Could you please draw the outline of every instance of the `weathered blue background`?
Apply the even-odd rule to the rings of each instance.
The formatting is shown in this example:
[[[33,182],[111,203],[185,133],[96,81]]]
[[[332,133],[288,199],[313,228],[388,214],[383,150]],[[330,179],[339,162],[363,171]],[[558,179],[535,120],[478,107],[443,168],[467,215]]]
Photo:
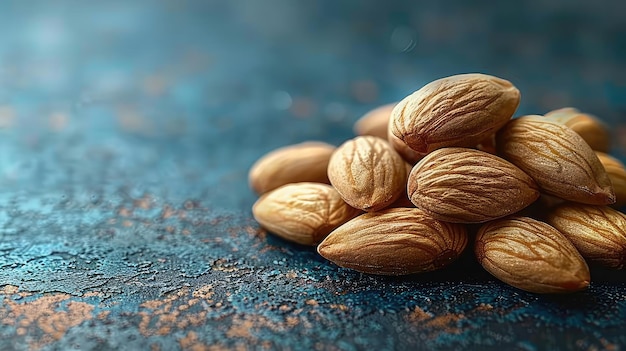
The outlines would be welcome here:
[[[470,253],[449,270],[407,278],[380,278],[340,269],[318,257],[312,249],[289,244],[260,231],[249,212],[255,197],[247,187],[247,170],[258,157],[276,147],[315,138],[337,144],[352,136],[352,123],[369,108],[401,98],[435,78],[463,72],[484,72],[509,79],[523,91],[519,114],[540,113],[571,105],[601,117],[614,131],[613,155],[626,156],[626,3],[619,1],[529,1],[517,3],[478,1],[427,2],[405,1],[159,1],[4,1],[0,3],[0,350],[134,349],[189,350],[234,348],[355,350],[360,349],[547,349],[616,350],[626,348],[626,273],[593,270],[590,290],[569,296],[547,297],[524,293],[495,281],[475,263]]]

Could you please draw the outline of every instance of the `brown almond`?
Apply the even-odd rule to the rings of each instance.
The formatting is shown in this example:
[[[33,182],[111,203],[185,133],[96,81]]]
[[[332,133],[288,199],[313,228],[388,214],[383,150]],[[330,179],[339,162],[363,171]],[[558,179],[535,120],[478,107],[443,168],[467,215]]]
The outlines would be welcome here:
[[[389,128],[392,135],[399,140],[394,141],[390,137],[390,142],[405,158],[408,153],[396,144],[402,142],[416,153],[414,159],[406,159],[415,163],[417,157],[422,157],[430,152],[439,148],[453,146],[473,147],[505,125],[515,112],[520,100],[520,93],[509,81],[485,74],[462,74],[436,80],[424,86],[398,103],[392,112]]]
[[[626,217],[623,213],[606,206],[597,206],[569,203],[556,208],[548,215],[547,222],[566,236],[574,245],[585,259],[597,264],[611,268],[622,269],[626,263]]]
[[[361,215],[349,221],[332,232],[317,248],[320,255],[342,267],[353,269],[365,273],[383,275],[403,275],[430,271],[442,268],[456,260],[466,246],[468,241],[466,229],[463,225],[448,223],[436,220],[418,208],[393,208]]]
[[[587,288],[590,281],[590,274],[587,264],[570,241],[556,229],[545,223],[526,217],[512,217],[504,219],[500,219],[484,224],[479,230],[475,240],[475,252],[478,260],[485,269],[500,280],[510,285],[523,290],[535,293],[565,293],[579,291]]]
[[[596,117],[582,112],[574,108],[568,107],[551,111],[545,114],[545,118],[555,122],[563,124],[571,129],[582,137],[593,150],[604,152],[608,152],[610,145],[610,134],[606,125]]]
[[[387,136],[388,126],[391,112],[397,103],[391,103],[376,108],[368,112],[359,119],[355,124],[353,128],[355,133],[360,136],[367,135],[375,136],[386,140]]]
[[[521,210],[535,201],[540,195],[538,188],[533,179],[513,164],[497,156],[482,151],[464,148],[444,148],[432,152],[417,163],[409,175],[407,188],[410,199],[418,207],[439,220],[460,223],[480,223],[506,216]]]
[[[596,151],[597,156],[604,168],[612,184],[616,199],[616,202],[612,206],[617,208],[626,206],[626,166],[618,159],[602,152]]]
[[[305,245],[316,245],[320,242],[333,230],[342,224],[361,213],[344,202],[334,188],[326,184],[305,182],[284,185],[261,196],[254,205],[252,210],[255,219],[268,231],[289,241]]]
[[[327,169],[329,160],[336,147],[327,143],[310,141],[283,147],[270,152],[259,159],[251,168],[249,172],[249,185],[257,194],[262,194],[286,184],[301,182],[316,182],[328,184]]]
[[[533,178],[544,192],[567,200],[583,203],[599,205],[611,204],[615,202],[615,195],[608,176],[595,153],[579,135],[564,125],[546,120],[540,116],[525,116],[511,120],[498,134],[496,143],[498,154],[517,166]]]
[[[354,207],[367,211],[377,211],[390,205],[400,197],[406,185],[406,164],[399,154],[385,140],[372,136],[359,136],[346,142],[337,148],[331,157],[328,166],[328,177],[345,202]]]

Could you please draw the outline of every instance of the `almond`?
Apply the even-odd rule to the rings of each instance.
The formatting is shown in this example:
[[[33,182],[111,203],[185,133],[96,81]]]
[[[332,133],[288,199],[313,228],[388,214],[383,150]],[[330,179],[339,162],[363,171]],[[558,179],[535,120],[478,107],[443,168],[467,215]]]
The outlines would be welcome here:
[[[498,154],[517,166],[533,178],[544,192],[567,200],[583,203],[601,205],[611,204],[615,202],[615,195],[608,176],[595,153],[579,135],[564,125],[546,120],[540,116],[524,116],[510,121],[498,134],[496,143]]]
[[[385,140],[372,136],[359,136],[346,142],[337,148],[331,157],[328,166],[328,176],[331,183],[341,195],[345,202],[354,207],[367,211],[376,211],[388,206],[400,197],[406,185],[406,164],[402,158]]]
[[[432,152],[416,164],[409,175],[407,188],[410,199],[418,207],[439,220],[461,223],[476,223],[488,221],[512,214],[526,207],[535,201],[540,195],[538,188],[533,179],[514,165],[499,157],[482,151],[464,148],[444,148]]]
[[[599,152],[597,150],[596,155],[603,166],[611,182],[616,198],[616,202],[612,205],[617,208],[626,206],[626,167],[620,160],[605,153]]]
[[[447,223],[436,220],[418,208],[393,208],[361,215],[349,221],[332,232],[318,247],[319,254],[338,265],[365,273],[383,275],[403,275],[431,271],[445,267],[455,260],[465,248],[468,240],[466,229],[463,225]]]
[[[355,133],[360,136],[367,135],[375,136],[386,140],[387,136],[388,126],[391,112],[397,103],[391,103],[376,108],[368,112],[359,119],[355,124],[353,128]]]
[[[254,217],[262,226],[272,233],[289,241],[305,245],[316,245],[320,242],[333,230],[342,224],[361,213],[345,203],[335,189],[326,184],[305,182],[284,185],[261,196],[254,205],[252,210]]]
[[[571,129],[582,137],[593,150],[604,152],[608,151],[610,147],[610,134],[606,125],[596,117],[582,112],[574,108],[569,107],[567,108],[563,108],[549,112],[544,116],[546,119],[563,124]]]
[[[473,147],[505,125],[515,112],[520,100],[520,93],[509,81],[492,76],[481,74],[463,74],[444,78],[431,82],[399,102],[392,112],[389,132],[399,140],[389,141],[405,158],[407,153],[398,143],[402,143],[415,152],[414,157],[406,160],[414,162],[437,148],[453,146]]]
[[[510,285],[523,290],[535,293],[564,293],[582,290],[588,287],[590,279],[589,267],[570,241],[556,229],[546,223],[525,217],[513,217],[493,221],[485,224],[480,228],[475,240],[475,252],[478,260],[485,269],[497,278]]]
[[[249,174],[249,185],[257,194],[262,194],[286,184],[300,182],[316,182],[328,184],[327,169],[329,160],[336,147],[327,143],[311,141],[279,148],[267,154],[259,159],[251,168]]]
[[[591,262],[611,268],[622,269],[626,263],[626,217],[623,213],[606,206],[597,206],[569,203],[556,208],[548,215],[547,222],[566,236],[574,245],[585,259]]]

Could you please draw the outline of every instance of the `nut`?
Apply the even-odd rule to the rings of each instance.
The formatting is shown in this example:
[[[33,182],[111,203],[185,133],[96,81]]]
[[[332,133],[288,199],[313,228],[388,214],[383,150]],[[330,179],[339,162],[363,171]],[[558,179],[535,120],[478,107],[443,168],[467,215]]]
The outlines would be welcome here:
[[[338,265],[365,273],[383,275],[403,275],[430,271],[445,267],[455,260],[465,248],[468,240],[466,229],[463,225],[442,222],[433,218],[418,208],[393,208],[361,215],[349,221],[332,232],[318,247],[319,254]]]
[[[439,220],[460,223],[478,223],[496,219],[520,211],[535,201],[540,195],[538,187],[532,178],[511,163],[497,156],[482,151],[464,148],[444,148],[432,152],[416,164],[409,175],[407,187],[410,199],[418,207]]]
[[[436,80],[426,85],[401,101],[393,110],[389,126],[391,135],[400,140],[390,141],[405,158],[407,153],[402,147],[397,145],[401,142],[417,153],[411,158],[406,158],[413,163],[435,149],[452,146],[474,147],[506,124],[516,110],[520,100],[520,93],[509,81],[484,74],[462,74]]]
[[[500,155],[520,168],[535,180],[543,192],[568,200],[583,203],[599,205],[611,204],[615,202],[615,195],[608,176],[595,153],[579,135],[564,125],[546,120],[540,116],[524,116],[510,121],[497,135],[496,147]]]
[[[249,174],[249,185],[257,194],[262,194],[286,184],[300,182],[316,182],[329,184],[327,173],[327,168],[330,157],[336,148],[332,145],[321,142],[304,142],[277,149],[267,154],[258,160],[251,168]]]
[[[570,128],[584,139],[593,150],[604,152],[608,152],[610,145],[610,135],[606,125],[594,116],[583,113],[576,109],[570,107],[554,110],[545,114],[545,118],[554,122],[560,123]]]
[[[578,291],[588,287],[590,279],[588,266],[571,242],[556,229],[545,223],[526,217],[514,217],[492,221],[485,224],[479,229],[475,242],[475,252],[478,260],[485,269],[497,278],[510,285],[523,290],[535,293],[562,293]]]
[[[361,213],[345,203],[335,189],[326,184],[305,182],[285,185],[267,193],[257,200],[252,209],[254,217],[262,226],[272,233],[289,241],[305,245],[316,245],[320,242],[333,230],[342,224]]]
[[[626,166],[618,159],[604,153],[596,151],[598,158],[602,164],[610,180],[613,187],[616,198],[616,202],[612,206],[617,208],[626,206]]]
[[[397,103],[390,103],[392,104],[387,104],[374,109],[368,112],[364,115],[355,123],[353,127],[355,134],[362,136],[363,135],[369,135],[378,137],[386,140],[387,136],[388,126],[391,112]]]
[[[388,206],[400,197],[406,185],[407,174],[405,162],[385,140],[372,136],[359,136],[346,142],[337,148],[331,157],[328,167],[328,176],[332,184],[347,203],[354,207],[367,211],[376,211]]]
[[[591,262],[611,268],[622,269],[626,263],[626,215],[607,206],[597,206],[569,203],[557,207],[548,215],[547,222],[556,228],[571,241],[585,259]]]

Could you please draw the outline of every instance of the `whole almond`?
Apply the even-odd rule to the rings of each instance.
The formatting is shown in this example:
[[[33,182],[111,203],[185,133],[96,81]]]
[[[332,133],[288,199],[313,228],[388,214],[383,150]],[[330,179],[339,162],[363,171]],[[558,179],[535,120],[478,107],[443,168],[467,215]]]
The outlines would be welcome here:
[[[520,100],[520,93],[509,81],[485,74],[462,74],[436,80],[424,86],[398,103],[392,112],[389,128],[391,134],[415,152],[415,158],[406,160],[414,162],[419,158],[438,148],[453,146],[473,147],[505,125],[515,112]],[[398,141],[389,141],[397,148]],[[405,154],[400,147],[398,152]]]
[[[606,172],[610,180],[613,187],[616,198],[616,202],[612,206],[617,208],[626,206],[626,167],[620,160],[605,153],[599,152],[597,151],[596,153]]]
[[[610,147],[610,134],[606,125],[596,117],[582,112],[574,108],[569,107],[559,109],[546,113],[544,117],[552,121],[563,124],[570,128],[582,137],[593,150],[604,152],[608,151]]]
[[[611,204],[615,202],[615,195],[608,176],[595,153],[579,135],[564,125],[546,120],[540,116],[524,116],[510,121],[497,135],[496,147],[500,155],[520,168],[535,180],[543,192],[568,200],[583,203],[601,205]]]
[[[261,157],[251,168],[249,174],[249,185],[257,194],[262,194],[286,184],[300,182],[316,182],[328,184],[327,169],[329,160],[336,147],[327,143],[310,141],[288,146],[277,149]]]
[[[515,213],[533,203],[540,195],[538,188],[533,179],[513,164],[497,156],[482,151],[464,148],[444,148],[432,152],[417,163],[409,175],[407,188],[410,199],[416,206],[439,220],[460,223],[477,223],[492,220]]]
[[[548,215],[547,222],[566,236],[574,245],[585,259],[591,262],[611,268],[622,269],[626,263],[626,216],[622,213],[607,206],[597,206],[569,203],[556,208]]]
[[[342,224],[361,213],[345,203],[335,189],[326,184],[305,182],[284,185],[261,196],[253,206],[252,211],[255,219],[268,231],[289,241],[305,245],[316,245],[320,242],[333,230]]]
[[[362,136],[363,135],[369,135],[378,137],[383,139],[387,139],[387,134],[389,121],[391,114],[391,112],[397,103],[391,103],[376,108],[368,112],[364,115],[355,123],[353,127],[355,134]]]
[[[479,230],[475,240],[475,252],[478,260],[485,269],[497,278],[506,283],[517,288],[534,293],[564,293],[582,290],[588,287],[590,279],[588,266],[571,242],[556,229],[545,223],[526,217],[511,217],[504,219],[500,219],[484,224]]]
[[[385,140],[372,136],[359,136],[346,142],[337,148],[331,157],[328,166],[328,177],[345,202],[354,207],[367,211],[376,211],[388,206],[398,199],[406,185],[406,164],[402,158]]]
[[[463,225],[448,223],[436,220],[418,208],[393,208],[377,212],[366,213],[349,221],[332,232],[317,248],[320,255],[342,267],[353,269],[365,273],[383,275],[403,275],[430,271],[442,268],[456,260],[466,246],[468,241],[466,229]]]

